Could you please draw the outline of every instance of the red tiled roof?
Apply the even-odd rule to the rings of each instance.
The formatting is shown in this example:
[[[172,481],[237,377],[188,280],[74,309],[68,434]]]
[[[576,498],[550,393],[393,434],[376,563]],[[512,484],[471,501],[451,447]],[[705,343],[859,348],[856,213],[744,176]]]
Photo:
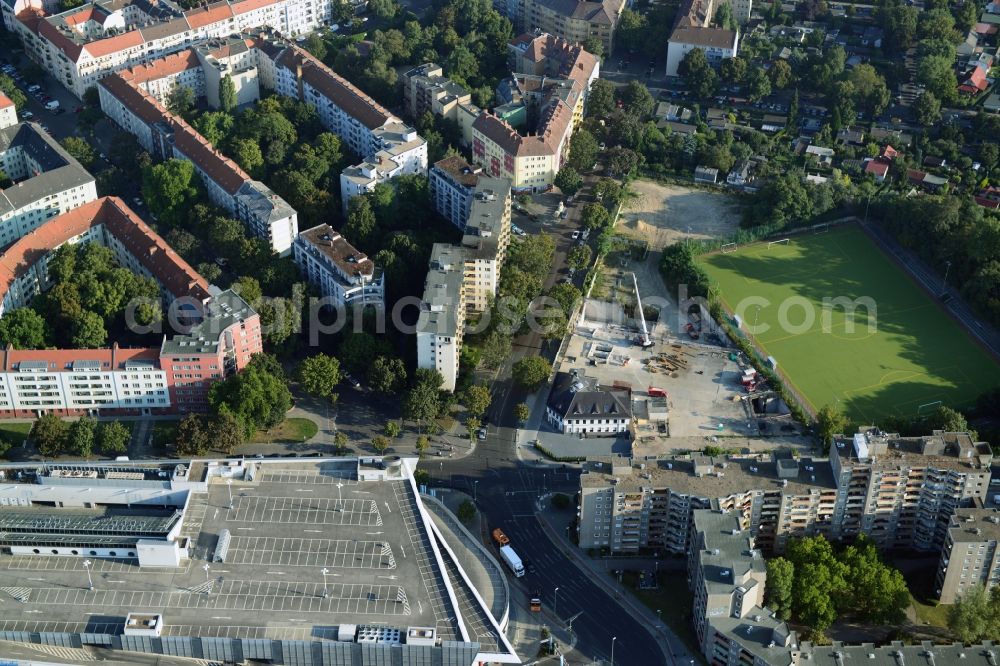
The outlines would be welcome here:
[[[147,64],[140,64],[130,69],[120,70],[117,74],[127,81],[140,83],[161,78],[199,66],[199,61],[196,53],[191,48],[186,50],[157,59]]]
[[[207,25],[225,20],[234,16],[234,12],[228,3],[224,0],[204,7],[199,7],[186,12],[185,16],[191,28],[198,28]]]
[[[899,152],[890,145],[886,145],[882,152],[881,157],[887,160],[892,160],[899,155]]]
[[[208,298],[208,283],[157,234],[127,207],[122,200],[115,197],[105,197],[88,203],[53,218],[21,238],[6,250],[0,258],[0,300],[4,297],[16,278],[23,274],[33,265],[58,246],[100,224],[124,246],[174,297],[189,296],[202,300]]]
[[[113,74],[99,80],[98,84],[108,91],[132,113],[149,125],[151,125],[164,119],[169,113],[149,94],[125,80],[120,74]]]
[[[481,133],[498,145],[503,151],[516,157],[553,155],[558,149],[560,143],[572,121],[572,109],[561,100],[557,100],[543,117],[539,125],[542,131],[539,135],[523,136],[519,135],[510,124],[496,116],[487,112],[480,114],[473,123],[473,128]]]
[[[273,3],[273,0],[243,0],[233,5],[233,11],[237,14],[241,14],[265,7]]]
[[[873,160],[867,163],[865,169],[866,172],[882,176],[884,177],[887,173],[889,168],[889,164]]]
[[[66,24],[73,26],[79,25],[93,19],[96,9],[94,5],[86,5],[77,12],[63,18]]]
[[[960,90],[969,92],[980,91],[984,91],[988,87],[988,83],[986,79],[986,73],[983,68],[978,66],[973,68],[964,81],[959,87]]]
[[[96,58],[125,50],[132,47],[143,45],[143,37],[137,29],[132,31],[116,36],[110,38],[102,39],[86,44],[83,48],[87,53]]]
[[[290,46],[282,52],[275,63],[293,72],[301,72],[301,78],[319,91],[347,113],[370,129],[375,129],[383,126],[396,117],[362,91],[305,51],[295,46]]]
[[[160,348],[120,348],[116,343],[113,347],[97,349],[66,349],[20,350],[11,349],[0,350],[0,367],[7,372],[14,370],[19,363],[30,361],[43,361],[49,363],[49,371],[69,371],[75,361],[99,361],[103,370],[121,369],[127,361],[150,361],[158,363],[160,356]]]
[[[6,108],[14,105],[14,103],[0,90],[0,109]]]

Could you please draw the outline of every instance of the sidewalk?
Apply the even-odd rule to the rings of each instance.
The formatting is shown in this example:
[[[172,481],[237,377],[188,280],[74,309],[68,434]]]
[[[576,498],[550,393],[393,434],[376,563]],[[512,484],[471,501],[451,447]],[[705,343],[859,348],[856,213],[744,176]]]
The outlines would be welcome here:
[[[636,620],[650,629],[663,653],[665,661],[673,666],[701,663],[700,657],[691,655],[683,642],[672,632],[668,626],[659,620],[654,612],[643,604],[630,593],[614,583],[603,567],[603,561],[597,563],[580,551],[569,539],[566,535],[565,525],[555,519],[547,509],[536,511],[540,525],[556,546],[572,561],[578,566],[591,572],[593,581],[618,602]]]

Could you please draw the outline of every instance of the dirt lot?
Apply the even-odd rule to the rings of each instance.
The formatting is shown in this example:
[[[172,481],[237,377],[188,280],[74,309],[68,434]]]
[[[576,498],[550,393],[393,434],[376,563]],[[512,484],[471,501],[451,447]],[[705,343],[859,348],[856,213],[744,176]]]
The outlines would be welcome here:
[[[623,211],[618,229],[626,235],[643,238],[649,242],[651,250],[658,250],[683,238],[702,238],[726,236],[738,229],[739,211],[733,198],[722,194],[680,186],[663,184],[639,178],[630,185],[639,195],[638,199]]]

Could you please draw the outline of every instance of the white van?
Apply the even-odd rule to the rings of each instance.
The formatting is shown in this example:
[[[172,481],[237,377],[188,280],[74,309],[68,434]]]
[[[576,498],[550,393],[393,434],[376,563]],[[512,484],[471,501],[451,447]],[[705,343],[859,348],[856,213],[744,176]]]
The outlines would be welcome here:
[[[60,103],[56,100],[51,100],[45,104],[45,109],[52,111],[60,107]]]

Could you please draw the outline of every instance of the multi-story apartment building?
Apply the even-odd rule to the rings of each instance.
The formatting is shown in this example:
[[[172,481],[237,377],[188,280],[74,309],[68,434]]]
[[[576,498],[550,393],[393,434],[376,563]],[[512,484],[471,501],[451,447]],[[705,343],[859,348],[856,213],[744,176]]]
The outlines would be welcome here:
[[[468,214],[462,226],[465,232],[460,245],[438,244],[433,245],[417,329],[418,368],[437,368],[444,378],[443,390],[453,391],[458,375],[461,347],[467,313],[486,311],[491,297],[496,296],[500,272],[510,244],[512,191],[508,181],[486,177],[477,177],[477,183],[472,187]]]
[[[443,378],[442,390],[455,391],[466,316],[464,286],[464,253],[459,246],[437,243],[433,245],[421,303],[421,309],[416,328],[417,358],[418,367],[438,370]]]
[[[332,301],[331,305],[336,305],[384,308],[385,301],[383,272],[364,254],[356,249],[342,236],[326,223],[300,233],[293,244],[293,258],[307,280],[318,288],[322,296]]]
[[[49,135],[32,123],[17,123],[15,114],[14,123],[0,129],[0,170],[13,182],[11,186],[0,191],[0,248],[9,245],[54,217],[97,198],[95,179]],[[13,103],[8,108],[13,111]]]
[[[471,212],[473,193],[482,174],[482,168],[470,165],[461,155],[453,155],[436,162],[429,172],[429,191],[433,209],[460,229],[465,229]]]
[[[581,44],[592,38],[600,40],[605,54],[612,54],[614,45],[614,33],[621,15],[627,4],[626,0],[508,0],[508,13],[515,12],[516,16],[508,16],[520,31],[539,31],[551,33],[573,44]]]
[[[222,38],[254,28],[269,27],[288,37],[307,33],[330,20],[333,6],[331,0],[242,0],[235,2],[224,0],[204,4],[186,11],[171,0],[101,0],[59,13],[58,3],[34,0],[10,0],[1,4],[7,28],[19,34],[29,56],[48,71],[78,97],[109,73],[151,61],[188,48],[192,44],[215,38]]]
[[[14,125],[18,123],[18,119],[15,104],[0,90],[0,130]]]
[[[771,611],[762,605],[766,587],[766,569],[754,539],[733,514],[710,510],[697,510],[692,519],[691,551],[688,555],[688,581],[694,597],[692,614],[698,640],[705,662],[713,666],[728,666],[736,664],[778,666],[844,666],[848,664],[924,664],[993,666],[1000,658],[1000,647],[990,642],[968,646],[958,643],[946,645],[928,642],[907,645],[895,640],[879,646],[869,643],[851,646],[835,640],[831,645],[817,645],[804,641]]]
[[[960,508],[952,515],[937,573],[936,588],[942,604],[951,604],[972,588],[978,586],[991,590],[1000,583],[1000,509],[980,506],[970,508]]]
[[[54,250],[66,243],[97,242],[111,249],[118,265],[157,281],[181,332],[165,336],[161,348],[62,350],[5,350],[0,371],[0,418],[33,417],[48,412],[63,414],[141,414],[207,410],[207,392],[212,383],[246,366],[253,354],[263,351],[259,315],[232,291],[220,292],[211,286],[118,198],[102,198],[74,209],[47,222],[11,246],[0,259],[1,313],[24,305],[49,286],[46,265]]]
[[[686,552],[690,512],[697,508],[723,509],[735,512],[763,550],[782,553],[789,538],[822,535],[832,540],[850,540],[860,534],[868,535],[880,548],[937,549],[944,543],[952,514],[959,508],[986,499],[992,457],[987,444],[974,442],[967,433],[936,432],[924,437],[905,438],[867,429],[854,438],[835,437],[830,460],[781,458],[770,456],[731,456],[723,460],[696,455],[648,461],[635,468],[594,463],[581,476],[579,539],[581,547],[607,547],[616,552],[658,547],[671,552]],[[588,498],[608,495],[619,504],[615,513],[595,513],[600,507]],[[620,524],[637,524],[634,534],[625,534]],[[635,496],[635,506],[624,502],[629,493]]]
[[[471,125],[482,110],[471,102],[471,93],[460,85],[445,77],[442,68],[434,63],[425,63],[401,75],[403,89],[404,105],[411,118],[418,119],[423,113],[427,112],[456,122],[461,130],[464,145],[471,145]]]
[[[680,64],[689,51],[698,48],[703,50],[710,64],[716,66],[725,58],[738,56],[739,32],[711,26],[718,6],[717,0],[686,0],[680,7],[668,40],[666,76],[677,76]],[[746,1],[745,12],[749,17],[749,0]]]
[[[509,182],[499,179],[482,177],[474,188],[470,210],[460,247],[464,255],[464,291],[466,298],[466,309],[469,313],[486,311],[491,298],[497,294],[500,270],[506,258],[511,234],[511,216],[512,194]]]
[[[627,433],[632,422],[631,389],[602,386],[595,380],[578,373],[558,372],[546,405],[546,421],[559,432],[566,434],[583,434],[601,436],[615,436]]]
[[[472,157],[474,162],[483,166],[488,175],[509,179],[516,191],[539,191],[549,187],[564,162],[572,131],[582,119],[590,86],[599,74],[599,59],[579,47],[549,34],[537,33],[518,37],[509,43],[509,60],[512,68],[523,68],[528,71],[517,71],[510,81],[505,81],[497,91],[505,104],[493,113],[484,112],[472,123]],[[505,117],[537,118],[537,124],[524,135],[500,115],[501,109]]]
[[[425,174],[427,169],[427,145],[414,129],[406,125],[397,117],[297,45],[263,42],[260,52],[271,62],[261,65],[263,83],[281,95],[295,98],[315,106],[320,120],[326,129],[339,136],[344,143],[364,160],[361,164],[349,167],[341,174],[341,195],[345,210],[350,198],[373,189],[375,185],[402,174]]]
[[[182,119],[170,113],[142,84],[157,79],[160,72],[172,72],[185,62],[197,64],[197,59],[182,60],[179,54],[171,57],[161,70],[159,61],[139,71],[129,70],[104,77],[98,87],[102,109],[118,125],[136,136],[140,144],[158,159],[176,158],[191,161],[204,185],[210,200],[246,224],[251,233],[267,240],[271,248],[279,254],[288,254],[297,231],[297,212],[263,183],[253,179],[233,161],[215,149],[201,134]]]

